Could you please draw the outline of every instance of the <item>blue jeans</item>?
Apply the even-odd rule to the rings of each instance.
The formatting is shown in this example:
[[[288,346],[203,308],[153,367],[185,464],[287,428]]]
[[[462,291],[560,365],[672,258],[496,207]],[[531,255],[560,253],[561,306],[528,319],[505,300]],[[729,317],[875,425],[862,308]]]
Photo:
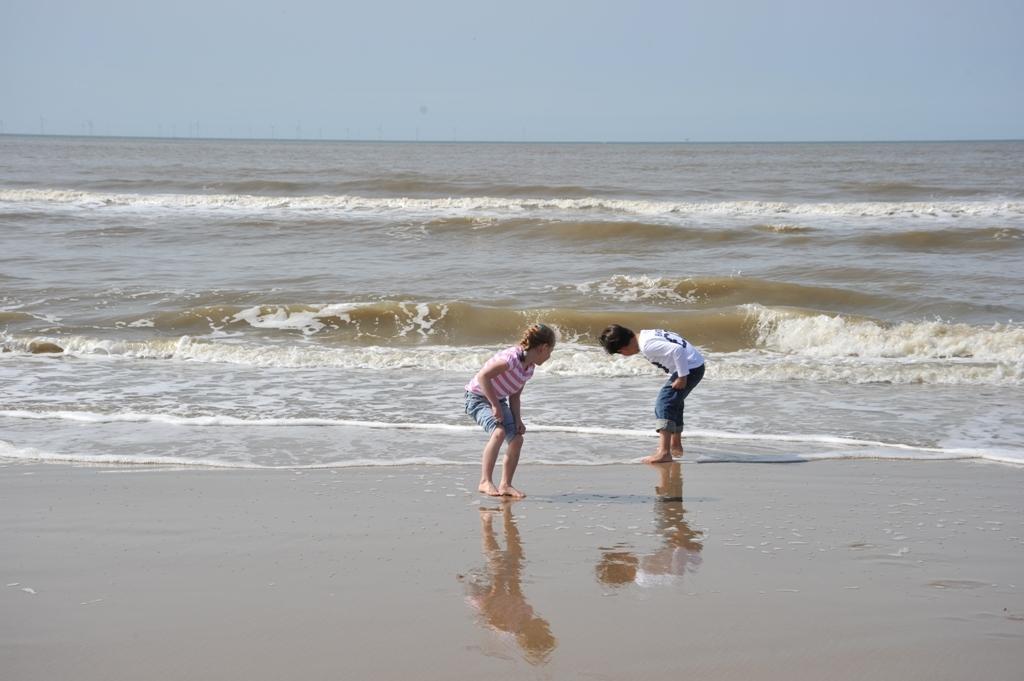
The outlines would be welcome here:
[[[655,405],[656,430],[660,432],[665,430],[671,433],[681,433],[683,429],[685,399],[703,378],[706,366],[702,365],[689,371],[686,387],[681,390],[672,389],[672,384],[679,376],[674,371],[659,392]]]
[[[499,424],[494,416],[490,403],[487,398],[471,391],[465,391],[465,410],[488,434],[492,433]],[[505,431],[505,443],[511,442],[517,434],[516,422],[506,398],[501,398],[499,402],[502,413],[502,425]]]

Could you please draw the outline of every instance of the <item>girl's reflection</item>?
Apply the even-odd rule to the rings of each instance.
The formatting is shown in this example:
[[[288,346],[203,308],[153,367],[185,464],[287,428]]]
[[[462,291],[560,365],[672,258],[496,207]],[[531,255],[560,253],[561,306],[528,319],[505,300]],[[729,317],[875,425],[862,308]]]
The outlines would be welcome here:
[[[533,664],[545,663],[558,644],[546,620],[538,616],[527,602],[521,587],[521,578],[524,556],[520,535],[513,516],[510,502],[503,502],[500,509],[480,508],[482,551],[487,564],[482,568],[471,572],[465,582],[468,595],[467,599],[479,612],[481,621],[486,627],[513,635],[528,661]],[[491,518],[499,513],[502,517],[506,548],[502,550],[498,542]]]
[[[690,528],[684,518],[685,511],[682,502],[682,484],[681,463],[648,464],[658,470],[659,482],[655,489],[656,496],[655,513],[657,530],[663,541],[658,551],[638,557],[627,544],[602,549],[602,557],[596,568],[597,579],[603,584],[617,586],[633,583],[643,586],[670,583],[679,579],[687,572],[694,572],[701,563],[702,535]]]

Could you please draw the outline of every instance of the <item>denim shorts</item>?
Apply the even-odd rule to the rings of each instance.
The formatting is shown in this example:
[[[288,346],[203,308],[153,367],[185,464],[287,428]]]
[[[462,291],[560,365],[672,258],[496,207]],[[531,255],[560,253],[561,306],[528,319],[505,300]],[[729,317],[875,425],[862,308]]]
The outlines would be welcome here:
[[[686,387],[678,391],[672,388],[672,384],[679,375],[675,372],[671,374],[656,398],[655,408],[656,429],[659,433],[663,430],[673,433],[682,433],[684,422],[685,399],[704,377],[705,364],[691,370],[687,378],[687,383]]]
[[[470,416],[490,435],[499,425],[487,398],[471,391],[465,391],[465,411]],[[503,415],[502,424],[505,430],[505,441],[510,443],[517,433],[516,423],[507,399],[502,397],[499,401]]]

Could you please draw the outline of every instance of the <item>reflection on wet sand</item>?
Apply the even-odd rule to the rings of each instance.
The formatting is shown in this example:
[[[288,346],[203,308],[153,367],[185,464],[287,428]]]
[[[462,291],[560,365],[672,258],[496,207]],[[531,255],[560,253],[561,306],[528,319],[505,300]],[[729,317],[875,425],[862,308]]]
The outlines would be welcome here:
[[[596,568],[596,575],[599,582],[609,586],[621,586],[634,583],[641,586],[671,583],[680,579],[686,572],[693,572],[701,565],[702,534],[691,529],[685,519],[685,510],[683,506],[681,463],[675,462],[662,464],[648,464],[658,472],[658,483],[655,488],[656,502],[654,507],[657,531],[662,538],[662,546],[652,553],[637,556],[630,544],[620,544],[602,549],[602,556]]]
[[[521,575],[525,557],[519,532],[511,510],[512,502],[504,501],[499,508],[480,508],[482,548],[485,566],[471,572],[465,579],[468,600],[478,611],[481,623],[491,629],[513,635],[528,662],[535,664],[546,663],[558,643],[551,631],[548,622],[537,614],[527,602],[521,588]],[[492,518],[501,514],[506,546],[503,551],[498,542]]]

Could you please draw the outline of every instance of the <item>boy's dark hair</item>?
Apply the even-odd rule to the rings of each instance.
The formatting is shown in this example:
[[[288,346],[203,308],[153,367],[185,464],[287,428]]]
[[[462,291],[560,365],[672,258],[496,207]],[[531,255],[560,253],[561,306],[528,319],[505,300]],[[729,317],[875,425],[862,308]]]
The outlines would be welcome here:
[[[633,331],[623,326],[616,324],[612,324],[603,331],[600,337],[600,343],[607,353],[613,355],[617,353],[624,347],[629,344],[636,334]]]

